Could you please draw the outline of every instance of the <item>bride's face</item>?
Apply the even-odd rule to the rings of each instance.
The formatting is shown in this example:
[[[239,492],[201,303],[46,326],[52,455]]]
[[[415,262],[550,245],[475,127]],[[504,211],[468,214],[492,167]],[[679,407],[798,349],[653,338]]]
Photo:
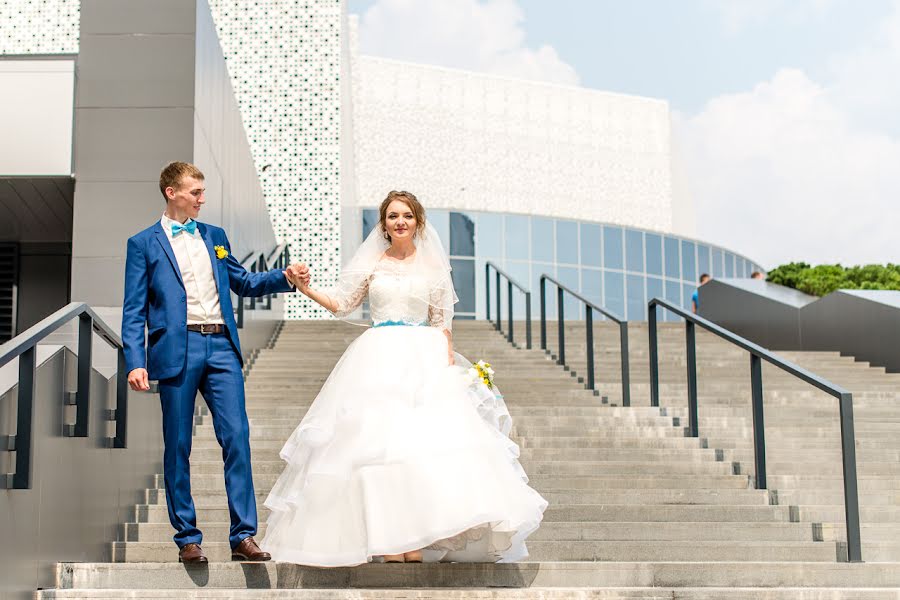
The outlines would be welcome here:
[[[411,238],[415,233],[417,226],[415,215],[412,210],[407,204],[400,200],[394,200],[388,206],[385,217],[385,227],[387,232],[391,237],[392,242],[400,241]]]

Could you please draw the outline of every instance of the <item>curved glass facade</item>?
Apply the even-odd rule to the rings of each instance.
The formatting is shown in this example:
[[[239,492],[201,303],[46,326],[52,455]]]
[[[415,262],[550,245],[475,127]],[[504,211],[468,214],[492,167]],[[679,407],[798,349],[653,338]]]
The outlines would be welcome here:
[[[629,320],[646,320],[646,305],[649,298],[660,297],[689,309],[699,275],[706,272],[715,277],[749,277],[754,270],[762,270],[758,265],[745,257],[719,247],[682,237],[609,224],[526,215],[468,211],[460,212],[434,209],[428,211],[428,219],[437,230],[450,254],[455,286],[460,299],[457,309],[457,318],[485,318],[485,262],[493,262],[532,292],[532,314],[539,317],[539,277],[545,273],[613,313]],[[378,220],[377,209],[362,209],[362,234],[365,238]],[[565,307],[567,317],[580,314],[579,303],[570,297]],[[516,293],[513,310],[520,317],[524,317],[524,300]],[[555,295],[548,286],[548,308],[555,315]],[[496,300],[492,274],[492,303]]]

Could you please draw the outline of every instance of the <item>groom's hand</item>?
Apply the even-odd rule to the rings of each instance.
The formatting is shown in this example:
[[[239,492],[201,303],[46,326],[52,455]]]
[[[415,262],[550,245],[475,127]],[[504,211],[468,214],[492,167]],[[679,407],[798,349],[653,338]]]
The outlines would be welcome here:
[[[294,286],[301,289],[309,285],[310,281],[310,274],[309,269],[305,263],[294,263],[286,268],[285,275]]]
[[[148,371],[143,368],[136,368],[129,372],[127,379],[132,390],[137,391],[149,391],[150,387],[149,384]]]

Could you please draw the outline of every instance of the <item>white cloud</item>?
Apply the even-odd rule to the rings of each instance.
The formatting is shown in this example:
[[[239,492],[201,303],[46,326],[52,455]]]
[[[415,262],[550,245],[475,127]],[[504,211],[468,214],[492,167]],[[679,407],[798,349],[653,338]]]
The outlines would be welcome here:
[[[900,70],[900,1],[896,12],[863,47],[833,61],[832,75],[826,83],[815,82],[801,70],[783,69],[748,92],[721,96],[709,101],[700,113],[692,116],[676,115],[674,121],[695,202],[699,237],[737,249],[770,267],[789,261],[860,263],[900,262],[900,119],[896,108],[900,103],[900,86],[893,75]]]
[[[426,2],[419,0],[379,0],[361,15],[359,34],[361,53],[395,59],[577,86],[579,78],[575,69],[560,58],[556,50],[550,44],[531,49],[525,45],[525,33],[522,27],[523,13],[515,0],[445,0]]]

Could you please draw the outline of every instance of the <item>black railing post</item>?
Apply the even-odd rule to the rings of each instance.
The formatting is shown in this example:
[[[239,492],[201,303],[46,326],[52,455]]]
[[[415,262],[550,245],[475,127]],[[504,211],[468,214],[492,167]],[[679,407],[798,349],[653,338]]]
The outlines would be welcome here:
[[[839,412],[841,432],[842,459],[846,526],[849,562],[862,562],[861,549],[860,517],[859,510],[858,492],[852,395],[848,393],[842,393],[839,399]]]
[[[491,321],[491,305],[490,282],[490,263],[486,261],[485,268],[485,290],[486,306],[486,320]]]
[[[558,342],[559,344],[558,359],[557,363],[561,365],[565,365],[565,343],[564,320],[563,289],[559,286],[557,287],[558,323]]]
[[[756,475],[756,489],[767,489],[765,433],[764,424],[763,390],[762,379],[762,369],[761,358],[757,355],[751,353],[751,384],[754,451],[754,460]]]
[[[237,328],[243,328],[244,324],[244,312],[245,308],[244,303],[244,298],[239,295],[236,296],[238,305],[237,306]]]
[[[540,282],[540,336],[541,350],[547,351],[546,311],[546,278],[541,275]]]
[[[502,314],[501,311],[501,299],[500,286],[501,276],[499,270],[497,270],[496,275],[495,281],[496,299],[496,311],[497,315],[495,328],[497,331],[501,331]]]
[[[693,322],[686,320],[685,325],[686,354],[687,372],[687,384],[689,419],[689,437],[699,437],[698,410],[697,373],[696,357],[695,326]]]
[[[586,340],[587,374],[587,389],[594,390],[595,386],[594,356],[593,337],[593,312],[590,306],[585,306]]]
[[[79,314],[78,325],[77,387],[76,398],[76,417],[73,434],[74,437],[88,437],[89,433],[90,397],[92,358],[93,321],[90,314]]]
[[[526,328],[526,349],[532,349],[532,325],[531,302],[531,291],[525,293]]]
[[[620,323],[620,346],[621,362],[622,392],[622,405],[625,407],[630,407],[630,372],[629,349],[629,336],[627,322]]]
[[[35,391],[36,347],[32,346],[19,356],[19,367],[17,425],[15,439],[16,464],[12,488],[17,489],[30,489],[32,480],[33,434],[33,418]]]
[[[125,354],[123,348],[118,348],[118,369],[116,387],[115,430],[115,436],[113,440],[113,448],[127,448],[127,426],[128,404],[128,391]]]
[[[659,407],[659,379],[658,356],[657,329],[657,307],[654,301],[650,302],[648,314],[649,348],[650,388],[650,402],[652,407]]]
[[[508,328],[507,339],[509,343],[513,343],[513,336],[514,338],[513,329],[513,285],[511,281],[508,281],[507,286],[507,292],[508,296],[507,300],[508,310]]]

